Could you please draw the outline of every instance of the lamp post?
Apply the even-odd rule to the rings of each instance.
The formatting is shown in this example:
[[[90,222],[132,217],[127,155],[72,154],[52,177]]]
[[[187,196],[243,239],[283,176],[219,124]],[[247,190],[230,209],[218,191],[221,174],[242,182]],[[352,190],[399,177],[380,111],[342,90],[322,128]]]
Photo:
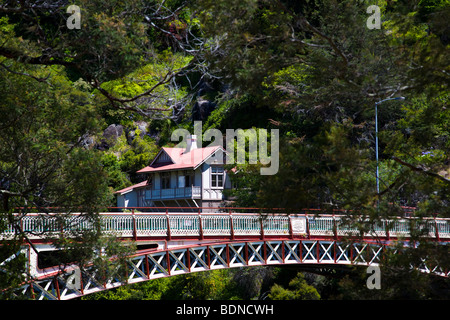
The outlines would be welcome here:
[[[377,194],[379,194],[379,164],[378,145],[378,118],[377,113],[378,105],[382,103],[383,102],[391,100],[405,100],[405,98],[403,97],[397,97],[393,98],[390,98],[379,101],[375,103],[375,127],[376,135],[375,139],[376,149],[376,180]]]

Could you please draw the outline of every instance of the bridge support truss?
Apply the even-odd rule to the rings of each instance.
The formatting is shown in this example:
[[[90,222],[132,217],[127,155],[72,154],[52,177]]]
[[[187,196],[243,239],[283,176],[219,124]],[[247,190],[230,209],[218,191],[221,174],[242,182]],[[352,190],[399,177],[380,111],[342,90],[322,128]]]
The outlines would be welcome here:
[[[361,242],[344,243],[336,240],[318,240],[277,240],[263,241],[259,240],[235,242],[222,242],[151,251],[141,251],[127,259],[126,270],[121,270],[107,279],[103,279],[94,271],[87,268],[81,271],[75,267],[60,271],[49,272],[26,284],[21,289],[21,293],[36,299],[66,300],[128,284],[136,283],[158,278],[194,272],[236,267],[290,265],[300,264],[309,265],[357,265],[361,266],[378,265],[387,246],[382,244]],[[435,271],[427,268],[424,262],[423,270]],[[448,274],[439,270],[443,276]]]
[[[330,215],[312,215],[302,214],[294,215],[272,214],[263,217],[259,214],[222,212],[194,214],[190,213],[169,213],[166,209],[165,213],[101,213],[102,233],[123,240],[131,240],[144,247],[149,244],[156,244],[156,248],[139,251],[127,259],[126,264],[117,270],[114,275],[104,276],[92,267],[85,267],[80,270],[76,265],[62,269],[55,267],[41,270],[38,266],[38,253],[30,248],[24,249],[28,255],[29,281],[21,287],[19,294],[35,299],[66,300],[132,283],[181,274],[225,268],[270,265],[302,265],[315,266],[358,265],[367,266],[379,264],[386,250],[390,250],[392,241],[404,241],[406,245],[415,245],[408,237],[412,221],[416,223],[414,219],[397,219],[390,221],[384,220],[374,226],[371,232],[361,234],[357,228],[345,224],[342,216]],[[57,224],[56,217],[37,214],[23,218],[21,230],[38,234],[44,232],[63,232],[62,226]],[[445,243],[450,241],[450,219],[429,218],[418,222],[429,240]],[[422,266],[418,266],[421,271],[448,276],[448,270],[444,271],[435,266],[428,266],[425,257]],[[47,245],[43,239],[37,236],[29,238],[44,252]],[[7,239],[15,234],[11,224],[4,233],[0,235],[0,239]],[[77,226],[88,229],[92,227],[81,220]],[[81,218],[74,214],[72,220]]]

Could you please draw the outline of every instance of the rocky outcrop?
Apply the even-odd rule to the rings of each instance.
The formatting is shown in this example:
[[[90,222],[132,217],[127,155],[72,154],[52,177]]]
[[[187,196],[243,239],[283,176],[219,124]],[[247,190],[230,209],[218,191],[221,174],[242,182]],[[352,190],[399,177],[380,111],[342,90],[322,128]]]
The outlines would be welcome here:
[[[193,121],[206,121],[206,120],[214,109],[216,108],[216,104],[214,102],[207,100],[198,100],[193,107],[192,111],[192,115]]]
[[[123,133],[124,129],[122,125],[111,124],[104,130],[102,139],[101,139],[100,143],[98,143],[96,147],[101,150],[106,150],[115,145],[117,141],[117,140]]]

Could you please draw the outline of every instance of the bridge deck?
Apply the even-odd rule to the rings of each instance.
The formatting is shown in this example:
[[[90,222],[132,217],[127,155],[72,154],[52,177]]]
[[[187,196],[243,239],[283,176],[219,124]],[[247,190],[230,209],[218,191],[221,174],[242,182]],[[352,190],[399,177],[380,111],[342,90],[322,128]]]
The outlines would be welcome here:
[[[345,215],[283,214],[231,213],[187,213],[183,212],[145,213],[100,213],[102,233],[126,239],[133,239],[137,241],[156,239],[172,240],[177,239],[230,239],[249,238],[304,237],[308,238],[321,237],[332,237],[361,236],[360,232],[357,227],[347,224]],[[362,234],[363,238],[408,238],[412,222],[416,223],[417,227],[424,231],[425,235],[440,241],[450,241],[450,219],[430,218],[421,220],[410,218],[398,218],[396,219],[379,221],[373,225],[368,221],[360,220],[361,224],[367,221],[368,231]],[[43,237],[39,236],[51,233],[57,234],[77,230],[91,229],[92,225],[80,215],[74,214],[64,218],[64,222],[55,215],[41,214],[31,214],[21,218],[20,224],[23,231],[29,233],[29,238],[35,242],[41,242]],[[14,235],[15,229],[11,223],[4,233],[0,234],[0,238],[8,238]]]
[[[450,219],[429,218],[420,220],[409,218],[382,220],[373,225],[369,223],[370,229],[362,234],[357,228],[345,223],[345,215],[287,214],[270,214],[218,212],[204,213],[170,212],[156,213],[129,212],[125,213],[109,212],[100,214],[101,232],[126,240],[134,240],[138,244],[158,244],[154,249],[140,250],[128,259],[124,278],[113,275],[107,279],[101,279],[98,274],[87,266],[81,271],[78,266],[42,268],[38,267],[38,253],[29,247],[23,250],[27,256],[30,280],[21,289],[23,294],[35,299],[69,299],[131,283],[184,273],[226,268],[263,265],[292,264],[325,265],[377,265],[393,239],[408,242],[412,225],[424,231],[424,236],[443,244],[450,241]],[[74,231],[82,231],[93,227],[84,217],[74,213],[62,219],[57,215],[41,214],[32,214],[23,217],[18,221],[22,230],[29,233],[29,237],[39,252],[52,249],[40,234],[64,235]],[[431,265],[424,260],[420,270],[448,277],[449,270],[443,270],[437,265]],[[6,239],[13,237],[15,228],[10,223],[0,237]],[[344,238],[353,239],[349,243]]]

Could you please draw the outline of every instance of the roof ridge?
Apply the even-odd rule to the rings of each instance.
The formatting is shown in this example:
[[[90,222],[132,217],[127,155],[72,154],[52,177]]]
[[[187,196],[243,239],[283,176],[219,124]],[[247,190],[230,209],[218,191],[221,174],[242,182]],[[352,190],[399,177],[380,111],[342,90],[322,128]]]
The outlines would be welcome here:
[[[136,172],[141,173],[155,171],[172,170],[183,169],[196,168],[210,157],[213,153],[219,149],[224,149],[220,146],[209,146],[207,147],[194,149],[186,153],[181,152],[185,148],[178,148],[162,147],[159,153],[155,157],[149,165]],[[160,156],[161,152],[165,152],[169,157],[172,161],[172,163],[164,164],[155,164],[155,160]]]

